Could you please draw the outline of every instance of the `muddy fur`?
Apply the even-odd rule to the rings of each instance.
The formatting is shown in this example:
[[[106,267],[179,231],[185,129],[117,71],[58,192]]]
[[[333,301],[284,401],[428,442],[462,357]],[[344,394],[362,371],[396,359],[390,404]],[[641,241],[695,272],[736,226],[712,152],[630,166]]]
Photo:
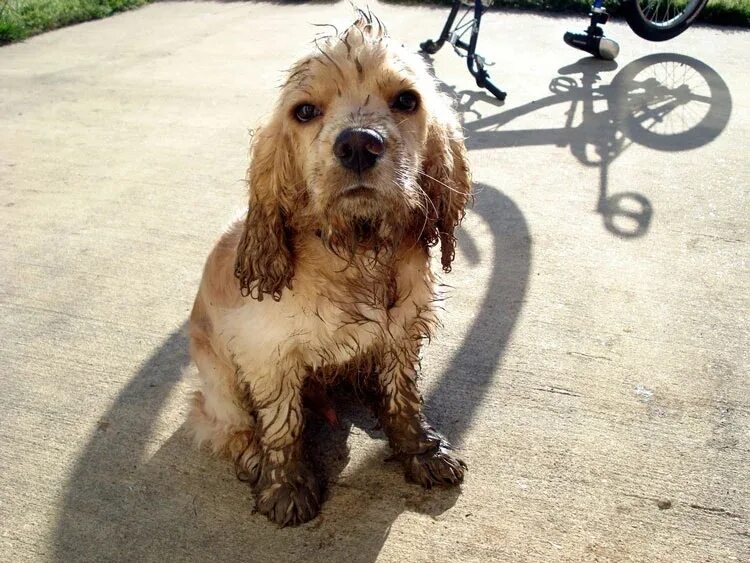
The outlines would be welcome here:
[[[460,484],[467,466],[452,454],[448,442],[424,419],[418,383],[420,349],[439,326],[438,314],[442,298],[430,261],[431,250],[439,244],[442,270],[449,271],[455,254],[455,231],[471,198],[471,181],[460,126],[448,99],[439,92],[423,61],[388,38],[382,25],[372,15],[360,12],[354,25],[334,37],[320,38],[313,53],[293,65],[270,120],[253,137],[248,174],[249,195],[247,213],[225,231],[209,255],[190,319],[190,352],[200,374],[201,388],[195,395],[189,421],[197,442],[234,462],[238,477],[251,486],[258,511],[281,526],[300,524],[316,517],[322,501],[320,479],[310,469],[302,437],[310,410],[334,426],[338,416],[328,394],[329,387],[346,384],[371,407],[408,479],[425,487]],[[343,165],[331,148],[340,132],[364,128],[374,131],[384,143],[373,165],[355,172]],[[396,103],[405,92],[418,102],[405,109]],[[312,118],[299,119],[299,107],[315,106]]]

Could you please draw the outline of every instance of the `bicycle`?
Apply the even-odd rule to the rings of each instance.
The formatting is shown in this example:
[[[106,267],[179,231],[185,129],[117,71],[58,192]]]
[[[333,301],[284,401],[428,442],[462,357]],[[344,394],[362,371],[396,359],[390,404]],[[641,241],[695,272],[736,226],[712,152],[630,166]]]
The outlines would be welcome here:
[[[507,94],[492,83],[486,68],[489,64],[484,57],[475,52],[482,17],[495,0],[453,0],[452,7],[439,38],[434,41],[430,39],[420,44],[421,51],[434,55],[448,41],[460,56],[466,56],[468,69],[479,87],[486,89],[502,102]],[[683,6],[681,0],[622,0],[625,18],[631,29],[639,36],[650,41],[665,41],[673,38],[685,31],[695,20],[708,0],[687,0]],[[613,39],[604,36],[602,27],[608,20],[609,16],[604,7],[604,0],[593,0],[589,14],[590,24],[583,33],[566,32],[563,39],[568,45],[587,52],[600,59],[613,60],[619,53],[619,46]],[[467,9],[454,26],[459,10],[463,6]],[[462,38],[469,30],[471,34],[468,44]]]

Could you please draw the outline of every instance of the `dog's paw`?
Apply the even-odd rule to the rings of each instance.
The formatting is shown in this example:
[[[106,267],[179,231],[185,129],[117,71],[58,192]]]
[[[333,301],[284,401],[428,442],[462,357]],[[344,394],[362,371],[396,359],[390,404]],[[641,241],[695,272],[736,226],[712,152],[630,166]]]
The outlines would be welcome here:
[[[456,485],[462,483],[468,466],[460,459],[451,455],[447,444],[441,442],[438,446],[423,453],[415,454],[405,454],[402,459],[405,470],[407,480],[419,484],[428,489],[435,485]]]
[[[292,479],[272,483],[256,493],[256,507],[259,512],[265,515],[273,522],[282,526],[295,526],[313,519],[320,511],[320,490],[317,482],[312,474],[301,474]]]

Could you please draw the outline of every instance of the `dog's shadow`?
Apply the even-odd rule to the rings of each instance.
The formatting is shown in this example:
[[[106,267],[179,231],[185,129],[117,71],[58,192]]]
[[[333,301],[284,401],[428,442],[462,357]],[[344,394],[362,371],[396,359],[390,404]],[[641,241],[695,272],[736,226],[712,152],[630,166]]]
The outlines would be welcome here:
[[[332,430],[318,420],[311,423],[307,436],[314,444],[313,464],[327,479],[327,498],[320,516],[301,527],[280,529],[252,511],[250,489],[235,477],[231,465],[194,449],[182,423],[187,405],[180,376],[189,362],[184,328],[171,335],[118,396],[84,449],[67,480],[54,542],[54,558],[59,561],[153,560],[328,561],[376,561],[394,521],[406,511],[436,517],[453,507],[461,490],[457,488],[426,491],[405,482],[399,465],[382,461],[389,455],[387,444],[364,409],[351,405],[340,411],[341,426]],[[455,444],[462,446],[498,368],[526,291],[530,260],[530,237],[522,213],[509,198],[491,186],[477,186],[477,201],[467,221],[477,229],[463,229],[459,238],[459,261],[449,282],[468,295],[474,293],[479,269],[487,281],[475,304],[477,313],[444,368],[426,370],[426,414]],[[160,437],[168,427],[180,427],[165,442]],[[479,236],[491,238],[480,245]],[[472,486],[470,473],[464,487]],[[374,449],[371,437],[380,439]]]

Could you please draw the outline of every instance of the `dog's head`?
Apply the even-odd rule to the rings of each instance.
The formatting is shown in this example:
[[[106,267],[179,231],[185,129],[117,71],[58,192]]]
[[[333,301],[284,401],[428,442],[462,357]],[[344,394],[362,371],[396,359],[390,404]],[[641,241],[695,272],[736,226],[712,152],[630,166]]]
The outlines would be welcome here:
[[[278,299],[284,286],[290,287],[295,265],[290,240],[299,232],[317,233],[332,252],[349,256],[363,249],[387,253],[407,238],[431,246],[441,242],[443,268],[448,271],[454,256],[454,229],[460,221],[470,194],[470,178],[460,125],[447,97],[439,92],[422,59],[396,44],[386,34],[380,21],[361,11],[356,22],[342,33],[317,42],[315,51],[292,66],[271,120],[254,137],[249,175],[250,199],[244,233],[239,246],[236,272],[243,292],[261,300],[265,292]]]

